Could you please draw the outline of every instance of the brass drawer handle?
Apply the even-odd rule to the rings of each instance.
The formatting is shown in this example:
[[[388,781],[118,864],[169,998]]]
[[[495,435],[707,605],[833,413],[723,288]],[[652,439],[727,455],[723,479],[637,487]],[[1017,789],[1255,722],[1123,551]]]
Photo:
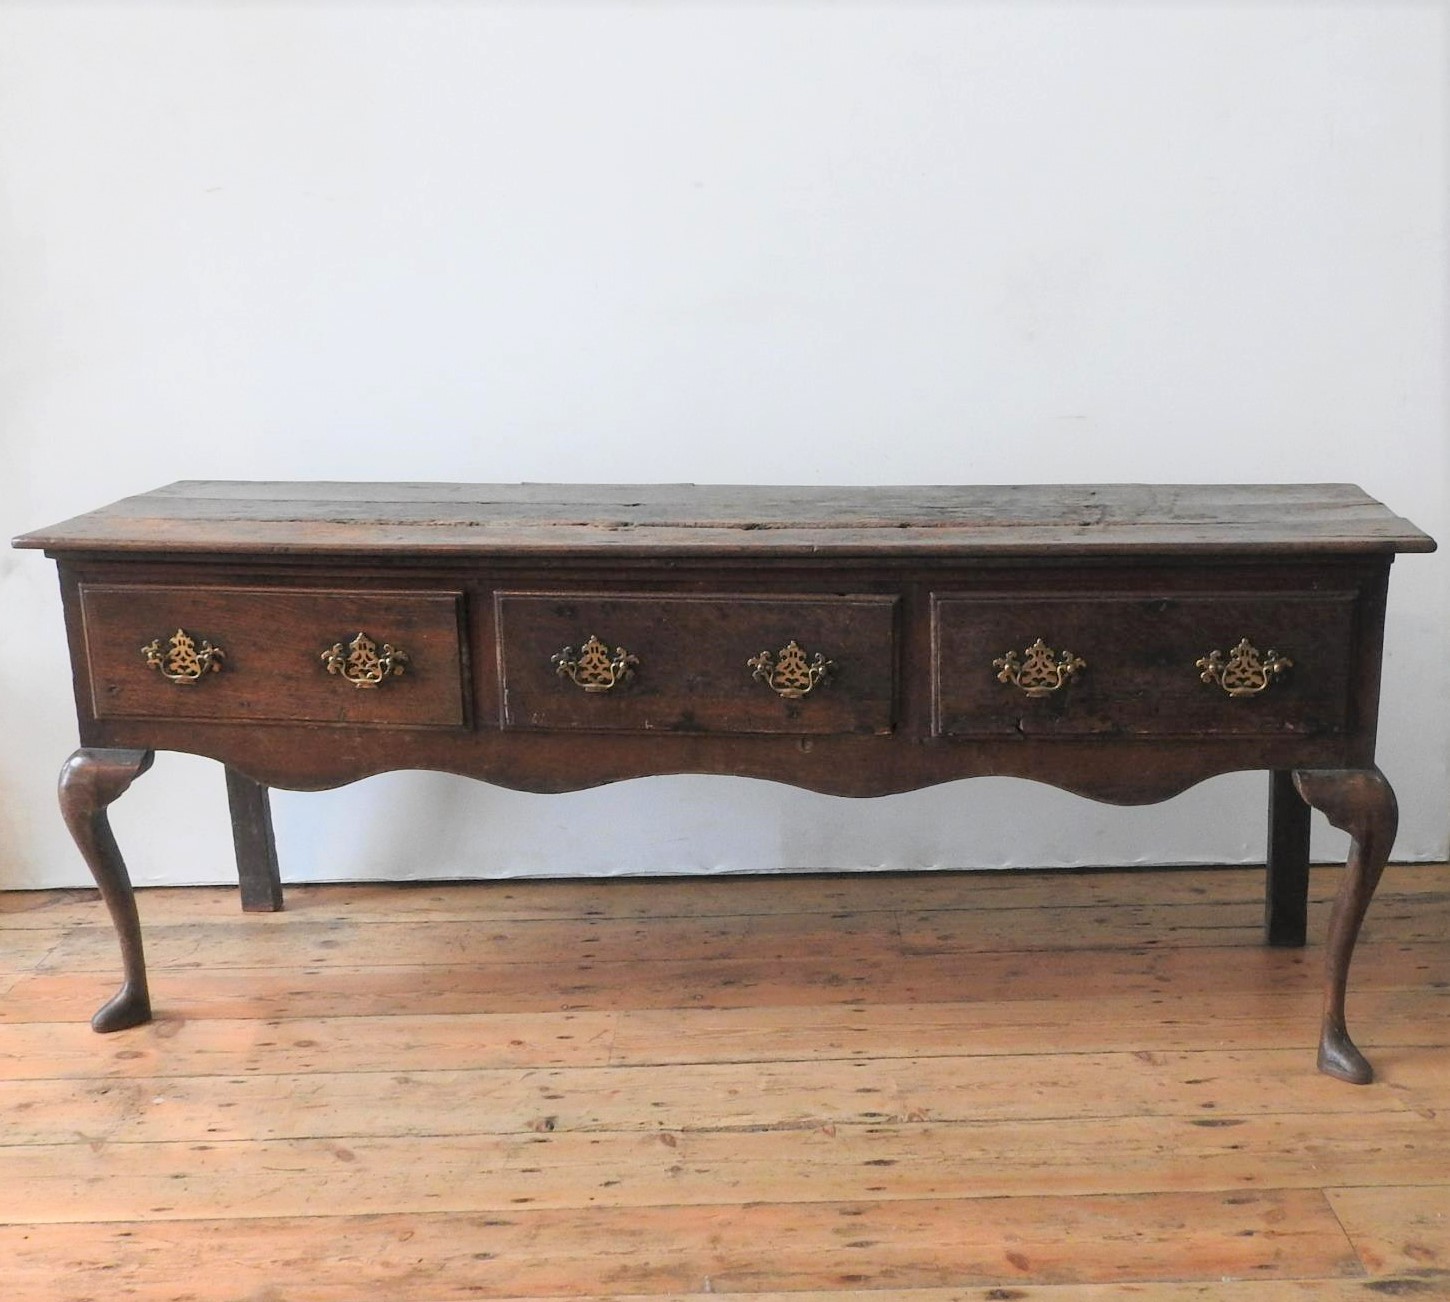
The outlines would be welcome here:
[[[380,655],[376,642],[361,631],[348,644],[345,652],[342,642],[335,644],[319,656],[330,674],[337,674],[360,689],[377,688],[386,678],[402,676],[409,661],[408,653],[385,642]]]
[[[196,683],[208,672],[220,672],[225,655],[223,649],[203,640],[199,649],[194,637],[179,627],[167,643],[169,649],[163,653],[159,637],[141,648],[147,666],[159,672],[170,681],[184,685]]]
[[[1031,698],[1045,697],[1061,689],[1081,670],[1086,668],[1086,661],[1067,650],[1057,653],[1040,638],[1022,652],[1026,659],[1019,660],[1017,651],[1008,651],[1004,656],[993,661],[993,668],[998,669],[997,678],[1000,683],[1016,686]]]
[[[1255,695],[1264,691],[1286,670],[1292,667],[1294,661],[1271,650],[1263,656],[1245,637],[1233,649],[1226,661],[1220,651],[1215,650],[1196,661],[1202,683],[1219,685],[1231,698]]]
[[[635,668],[639,663],[638,657],[617,646],[612,657],[606,644],[591,634],[583,644],[577,657],[573,646],[567,646],[550,658],[559,676],[568,678],[583,690],[590,693],[599,693],[611,690],[632,678]]]
[[[753,672],[753,678],[765,684],[784,699],[799,699],[805,697],[819,684],[829,679],[835,663],[818,652],[808,660],[806,652],[793,640],[777,653],[763,651],[746,662]]]

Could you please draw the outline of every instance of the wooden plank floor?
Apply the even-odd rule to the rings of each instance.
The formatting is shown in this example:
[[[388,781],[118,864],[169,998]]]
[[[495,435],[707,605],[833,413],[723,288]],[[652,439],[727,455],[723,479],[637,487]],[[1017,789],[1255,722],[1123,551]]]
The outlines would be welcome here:
[[[1391,867],[1371,915],[1352,976],[1351,1023],[1382,1075],[1367,1089],[1328,1080],[1313,1071],[1325,915],[1338,871],[1315,869],[1309,949],[1272,951],[1259,945],[1262,873],[1242,870],[1072,874],[927,874],[291,888],[284,914],[242,915],[230,890],[152,890],[141,895],[159,1019],[149,1027],[98,1038],[85,1021],[117,979],[116,944],[95,897],[85,891],[0,894],[0,1295],[9,1302],[123,1298],[146,1302],[446,1302],[453,1299],[680,1298],[710,1293],[761,1302],[1006,1302],[1450,1298],[1450,865]]]

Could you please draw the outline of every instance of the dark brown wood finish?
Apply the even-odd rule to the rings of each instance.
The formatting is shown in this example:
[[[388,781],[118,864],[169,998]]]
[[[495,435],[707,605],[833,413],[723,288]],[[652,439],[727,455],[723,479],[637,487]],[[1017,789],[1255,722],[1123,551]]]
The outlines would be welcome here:
[[[1018,731],[1035,735],[1131,734],[1140,736],[1319,735],[1344,733],[1352,705],[1350,677],[1357,592],[1261,593],[1241,591],[1232,574],[1224,576],[1222,592],[1168,596],[1161,589],[1130,593],[935,596],[933,604],[934,676],[937,688],[936,732],[973,737]],[[1264,653],[1292,648],[1297,671],[1260,696],[1239,698],[1227,709],[1223,694],[1205,690],[1199,675],[1183,671],[1216,649],[1226,653],[1247,632]],[[1068,688],[1034,700],[1008,691],[982,668],[1013,649],[1020,654],[1038,637],[1082,661]]]
[[[251,912],[273,912],[283,909],[284,898],[267,788],[227,766],[225,773],[243,911]]]
[[[78,593],[84,622],[92,710],[98,718],[149,718],[426,727],[461,727],[466,723],[459,592],[313,590],[208,584],[81,584]],[[397,645],[409,655],[406,693],[358,690],[340,674],[327,674],[324,659],[333,646],[346,645],[361,632],[380,645]],[[164,645],[177,629],[224,649],[223,670],[178,689],[159,672],[136,674],[140,647],[157,640]]]
[[[1293,947],[1306,944],[1310,856],[1310,807],[1298,793],[1292,773],[1277,771],[1270,775],[1265,913],[1265,940],[1269,945]]]
[[[1294,774],[1295,787],[1306,803],[1322,811],[1333,825],[1350,834],[1352,841],[1346,871],[1331,914],[1327,947],[1325,1007],[1318,1063],[1322,1071],[1352,1083],[1363,1084],[1373,1081],[1373,1069],[1352,1040],[1346,1027],[1345,1006],[1348,972],[1358,935],[1373,895],[1388,860],[1397,829],[1398,811],[1395,793],[1377,768],[1351,771],[1299,771]]]
[[[896,599],[890,596],[768,597],[747,593],[711,595],[530,593],[499,592],[496,603],[502,723],[505,728],[788,734],[890,733],[894,720],[893,701]],[[561,685],[555,658],[563,648],[580,646],[596,635],[613,651],[622,647],[636,661],[625,684],[593,692]],[[753,672],[751,662],[762,651],[775,658],[794,641],[807,658],[821,654],[829,664],[828,677],[799,697],[784,697]]]
[[[95,880],[119,938],[123,965],[123,985],[92,1017],[92,1027],[99,1032],[117,1031],[150,1021],[151,1011],[139,918],[129,874],[110,827],[107,810],[153,762],[153,752],[145,750],[79,748],[65,762],[59,778],[59,798],[63,817]]]
[[[1301,773],[1300,790],[1326,791],[1330,773],[1372,783],[1387,570],[1396,552],[1432,550],[1429,538],[1349,485],[828,489],[650,486],[180,483],[16,540],[60,559],[82,744],[93,751],[184,750],[227,764],[254,898],[267,896],[265,786],[315,790],[395,768],[442,769],[532,791],[560,791],[669,771],[747,775],[844,795],[880,795],[979,774],[1024,776],[1113,803],[1159,801],[1215,774],[1246,769]],[[1300,944],[1308,810],[1290,808],[1280,777],[1270,858],[1269,939]],[[1357,924],[1343,923],[1331,948],[1325,1069],[1352,1078],[1362,1073],[1342,1024],[1342,990]],[[175,634],[222,654],[190,678],[157,663]],[[1047,651],[1077,661],[1055,689],[1007,671]],[[338,660],[360,634],[384,672],[358,684]],[[591,636],[619,681],[580,678],[575,663]],[[1389,852],[1384,818],[1370,818],[1360,859]],[[1376,874],[1362,866],[1346,918],[1362,917]],[[1232,695],[1205,667],[1232,659],[1247,676]],[[773,665],[794,655],[795,678],[772,678]]]

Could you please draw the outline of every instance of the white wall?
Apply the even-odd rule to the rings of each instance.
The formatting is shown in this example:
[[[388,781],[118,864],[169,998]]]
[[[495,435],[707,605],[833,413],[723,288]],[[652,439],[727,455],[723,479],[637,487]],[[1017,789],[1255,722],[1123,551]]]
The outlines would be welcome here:
[[[1447,542],[1446,7],[1443,3],[561,3],[25,4],[0,3],[0,527],[13,534],[179,477],[820,482],[1353,480]],[[1262,776],[1221,778],[1159,808],[1113,810],[1030,785],[988,779],[878,801],[846,802],[747,781],[672,777],[554,798],[513,793],[414,773],[275,802],[289,878],[1249,860],[1262,855]],[[53,806],[52,780],[75,735],[52,566],[37,554],[0,552],[0,886],[85,882]],[[1381,755],[1404,806],[1399,857],[1447,855],[1447,565],[1439,558],[1409,557],[1394,572]],[[231,874],[220,770],[201,760],[165,755],[113,812],[138,882],[227,880]]]

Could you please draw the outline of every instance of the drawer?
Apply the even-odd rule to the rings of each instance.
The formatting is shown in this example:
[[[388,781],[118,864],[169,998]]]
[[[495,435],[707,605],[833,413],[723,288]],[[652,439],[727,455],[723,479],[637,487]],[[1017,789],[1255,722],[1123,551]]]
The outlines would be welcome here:
[[[153,718],[231,721],[277,721],[386,726],[457,727],[466,724],[460,593],[276,589],[193,586],[82,584],[79,593],[92,707],[96,718]],[[370,668],[366,645],[352,646],[359,634],[373,643],[372,660],[382,660],[389,646],[407,659]],[[376,684],[359,686],[349,678],[380,677]],[[221,650],[221,660],[206,660],[207,645]],[[171,641],[180,632],[190,643],[190,650]],[[339,648],[331,671],[326,658],[333,647]]]
[[[893,722],[896,600],[893,596],[808,596],[609,594],[499,592],[495,600],[504,728],[745,733],[840,734],[890,732]],[[811,665],[827,661],[825,677],[816,677]]]
[[[1030,594],[1026,596],[935,594],[932,600],[934,733],[953,736],[1032,735],[1253,736],[1338,734],[1349,727],[1356,593],[1212,593],[1172,596]],[[1266,660],[1271,652],[1280,659],[1277,669]],[[1058,672],[1069,654],[1075,662]]]

